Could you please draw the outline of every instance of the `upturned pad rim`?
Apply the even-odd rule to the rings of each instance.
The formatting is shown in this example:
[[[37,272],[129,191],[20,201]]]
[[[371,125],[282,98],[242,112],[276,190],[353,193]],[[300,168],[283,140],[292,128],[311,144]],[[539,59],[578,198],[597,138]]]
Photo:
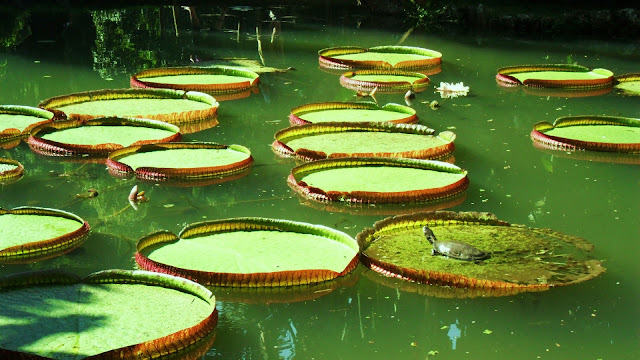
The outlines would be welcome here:
[[[640,119],[615,116],[593,115],[578,115],[576,116],[566,116],[557,118],[553,124],[544,121],[534,124],[533,129],[530,136],[535,145],[539,147],[552,150],[573,151],[585,150],[603,152],[632,153],[640,153],[640,142],[634,143],[619,143],[588,141],[551,135],[545,133],[556,128],[562,128],[574,126],[591,126],[606,125],[640,127]]]
[[[365,157],[359,158],[348,157],[319,160],[299,165],[293,168],[287,180],[290,187],[307,199],[322,202],[341,202],[351,204],[366,204],[387,203],[391,204],[431,202],[453,197],[465,191],[469,184],[466,170],[449,163],[435,160],[412,159],[406,158],[385,158]],[[462,175],[460,179],[450,184],[441,187],[393,192],[382,192],[361,190],[348,192],[342,191],[326,191],[320,188],[309,185],[300,179],[311,173],[337,168],[360,167],[383,166],[411,168],[422,170],[430,170]]]
[[[354,46],[340,46],[322,49],[318,51],[320,67],[324,68],[345,70],[356,69],[386,69],[409,70],[422,70],[437,66],[441,63],[442,53],[434,50],[419,47],[405,46],[378,46],[369,48],[365,48]],[[429,56],[429,58],[417,60],[409,60],[401,61],[394,65],[382,60],[352,60],[335,58],[336,55],[341,55],[361,53],[367,52],[372,52],[422,55]]]
[[[136,262],[141,268],[186,278],[205,285],[228,287],[272,287],[311,284],[331,280],[347,274],[353,270],[359,262],[358,246],[356,240],[345,233],[325,226],[288,220],[256,217],[240,217],[231,219],[211,220],[190,224],[183,228],[178,235],[166,230],[157,231],[140,238],[137,243],[135,256]],[[312,269],[249,273],[238,273],[205,271],[182,268],[158,262],[151,259],[142,252],[152,247],[163,246],[187,239],[220,233],[242,231],[264,231],[272,231],[295,232],[320,236],[332,241],[337,241],[351,248],[355,255],[341,272],[324,269]]]
[[[71,220],[77,221],[79,224],[77,230],[49,239],[21,244],[0,249],[0,263],[5,264],[16,264],[33,262],[43,260],[64,254],[80,246],[86,239],[90,231],[90,227],[88,222],[73,213],[57,209],[38,207],[24,206],[14,208],[9,210],[0,208],[0,216],[7,214],[14,215],[36,215],[60,217]]]
[[[137,145],[125,147],[114,151],[110,153],[106,161],[107,166],[111,175],[118,177],[125,177],[133,175],[140,180],[151,181],[185,182],[187,184],[192,181],[201,181],[213,178],[226,178],[242,172],[250,168],[254,160],[249,149],[241,145],[225,145],[212,142],[173,142],[171,143],[158,143]],[[119,160],[131,155],[144,152],[161,151],[169,151],[172,149],[218,149],[223,150],[227,149],[243,153],[249,156],[244,160],[217,166],[181,168],[169,168],[146,166],[134,169]]]
[[[294,126],[280,130],[274,134],[274,140],[272,144],[272,148],[276,154],[285,157],[294,157],[306,161],[311,161],[329,158],[348,157],[398,157],[424,159],[435,159],[442,158],[452,153],[454,149],[455,134],[449,131],[434,135],[434,130],[423,125],[409,124],[397,124],[386,122],[353,123],[349,122],[328,122],[324,123],[310,124]],[[293,149],[286,144],[289,140],[303,136],[310,136],[334,133],[353,133],[353,132],[376,133],[398,133],[431,136],[441,139],[444,143],[436,146],[411,150],[388,152],[369,152],[365,151],[348,153],[327,153],[319,149]]]
[[[91,356],[92,359],[110,359],[114,358],[125,359],[152,358],[174,354],[187,354],[194,350],[201,351],[198,347],[211,343],[210,336],[218,321],[218,312],[216,308],[216,300],[211,291],[196,283],[186,279],[158,273],[140,270],[123,270],[115,269],[98,271],[83,277],[67,272],[55,269],[16,274],[0,277],[0,289],[7,291],[26,287],[53,286],[66,286],[80,284],[108,284],[158,286],[189,294],[200,299],[210,306],[211,312],[196,324],[158,338],[110,350]],[[42,358],[37,355],[9,349],[0,349],[0,355],[19,358]]]
[[[131,76],[130,81],[130,85],[135,88],[165,88],[178,90],[195,91],[200,91],[215,94],[233,94],[245,91],[255,87],[259,84],[259,74],[249,70],[222,66],[214,66],[210,67],[172,67],[152,68],[143,70]],[[246,81],[230,83],[188,84],[178,84],[162,82],[155,82],[144,79],[161,76],[177,76],[179,75],[225,75],[229,76],[246,77]]]
[[[166,113],[138,115],[132,117],[157,120],[177,125],[208,121],[214,121],[217,125],[216,115],[219,104],[213,96],[202,92],[170,89],[153,89],[149,88],[145,89],[136,88],[134,89],[105,89],[67,94],[49,98],[41,102],[38,107],[51,111],[63,106],[93,101],[125,99],[184,99],[204,103],[210,106],[206,109],[181,111]],[[71,120],[87,120],[95,118],[114,117],[127,117],[126,114],[97,114],[65,113],[66,117]]]

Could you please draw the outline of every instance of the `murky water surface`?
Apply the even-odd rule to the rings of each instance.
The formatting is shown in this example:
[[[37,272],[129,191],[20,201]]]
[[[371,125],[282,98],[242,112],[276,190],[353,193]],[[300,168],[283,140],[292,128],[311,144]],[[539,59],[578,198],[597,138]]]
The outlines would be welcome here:
[[[447,293],[382,277],[360,266],[352,275],[333,284],[303,289],[243,291],[215,290],[221,315],[214,345],[205,358],[308,358],[331,359],[439,358],[616,359],[640,357],[639,259],[639,166],[575,159],[534,149],[528,136],[534,123],[568,115],[595,114],[640,117],[640,97],[623,97],[613,93],[590,97],[559,97],[527,94],[521,89],[506,90],[497,86],[494,77],[498,67],[521,64],[577,62],[591,68],[602,67],[619,74],[639,71],[640,44],[567,40],[548,42],[487,37],[434,36],[414,32],[402,44],[430,48],[444,53],[441,73],[430,75],[433,86],[443,82],[463,82],[471,88],[468,97],[441,99],[431,88],[418,94],[413,104],[423,125],[456,132],[455,164],[468,170],[471,184],[465,201],[451,209],[458,211],[488,211],[509,222],[547,228],[582,237],[595,244],[595,256],[603,260],[608,272],[596,279],[574,286],[506,297],[447,298]],[[374,46],[398,43],[406,29],[372,30],[372,20],[325,8],[314,11],[285,8],[272,9],[278,21],[270,22],[267,9],[230,12],[224,20],[200,10],[203,31],[190,31],[187,12],[179,9],[175,26],[170,8],[103,11],[56,15],[50,25],[34,27],[31,36],[15,50],[0,53],[0,104],[34,105],[51,96],[96,89],[129,87],[129,75],[145,67],[186,64],[229,56],[260,60],[254,27],[259,26],[263,60],[267,66],[296,68],[294,72],[263,74],[259,93],[243,99],[221,102],[217,127],[189,135],[184,139],[246,145],[256,160],[250,175],[233,181],[204,187],[173,187],[139,184],[151,200],[134,212],[126,198],[135,181],[111,178],[103,165],[68,162],[34,155],[26,144],[0,152],[0,156],[19,160],[28,169],[22,181],[1,187],[0,206],[10,208],[26,205],[58,208],[78,214],[92,225],[92,234],[84,246],[64,256],[30,265],[7,265],[0,268],[0,275],[33,269],[61,268],[81,274],[107,268],[133,268],[134,243],[143,235],[161,228],[177,232],[186,224],[202,220],[246,216],[273,217],[326,225],[354,235],[385,216],[326,211],[310,207],[287,187],[286,178],[295,161],[279,159],[270,148],[274,132],[287,126],[289,109],[310,102],[355,100],[354,92],[340,87],[338,76],[318,69],[317,49],[342,45]],[[405,102],[402,95],[378,95],[379,102]],[[91,200],[74,197],[92,187],[100,194]],[[433,111],[427,104],[437,99],[442,107]],[[42,13],[32,18],[44,22]]]

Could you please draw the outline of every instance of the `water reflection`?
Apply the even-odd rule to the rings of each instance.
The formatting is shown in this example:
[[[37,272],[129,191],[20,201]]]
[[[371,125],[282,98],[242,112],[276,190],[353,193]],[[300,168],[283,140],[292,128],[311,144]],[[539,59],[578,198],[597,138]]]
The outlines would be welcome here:
[[[456,345],[457,341],[461,336],[461,332],[457,325],[458,324],[458,320],[456,320],[456,322],[449,325],[449,329],[447,335],[450,339],[452,343],[452,349],[456,351]]]

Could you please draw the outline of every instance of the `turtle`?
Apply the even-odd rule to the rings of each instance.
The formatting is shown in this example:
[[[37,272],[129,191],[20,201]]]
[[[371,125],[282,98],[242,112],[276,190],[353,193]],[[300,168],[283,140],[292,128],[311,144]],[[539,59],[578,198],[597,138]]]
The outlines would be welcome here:
[[[423,232],[426,238],[433,246],[432,251],[432,255],[440,254],[447,257],[462,260],[473,261],[485,259],[490,256],[488,253],[481,250],[468,244],[454,241],[438,241],[433,232],[428,226],[423,226]]]

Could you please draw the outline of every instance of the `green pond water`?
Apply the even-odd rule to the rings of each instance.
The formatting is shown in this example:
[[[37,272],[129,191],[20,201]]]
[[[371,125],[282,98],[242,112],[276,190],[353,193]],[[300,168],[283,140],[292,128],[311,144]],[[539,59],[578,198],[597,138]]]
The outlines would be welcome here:
[[[323,286],[238,292],[231,289],[213,289],[220,315],[215,342],[204,358],[247,359],[385,359],[389,358],[416,359],[623,359],[640,357],[639,252],[640,171],[638,165],[593,162],[562,157],[533,148],[529,135],[534,123],[571,115],[609,115],[640,118],[638,97],[623,97],[614,92],[596,97],[550,97],[525,94],[521,88],[501,88],[495,82],[496,69],[508,65],[576,62],[590,68],[606,68],[617,74],[639,72],[640,44],[572,39],[549,41],[483,36],[430,35],[414,31],[402,44],[432,49],[443,53],[442,72],[431,76],[430,88],[417,94],[413,104],[423,126],[456,132],[455,164],[468,171],[470,184],[465,201],[450,210],[461,211],[488,211],[507,221],[584,237],[595,245],[594,256],[604,262],[608,272],[597,278],[577,285],[505,297],[450,298],[429,295],[359,266],[348,278]],[[211,141],[248,146],[256,160],[248,177],[205,187],[167,187],[110,177],[103,164],[67,162],[35,155],[25,143],[0,152],[0,157],[16,159],[26,167],[22,180],[0,188],[0,207],[9,208],[26,205],[56,208],[75,213],[89,222],[93,230],[83,246],[66,255],[32,264],[0,266],[0,275],[58,267],[82,275],[107,268],[132,268],[137,238],[162,228],[177,233],[186,223],[244,216],[272,217],[325,225],[354,235],[386,216],[326,211],[308,207],[288,186],[285,180],[296,161],[277,157],[269,147],[275,132],[288,126],[290,109],[311,102],[356,100],[355,93],[339,85],[339,75],[319,70],[317,50],[329,47],[351,45],[366,47],[396,44],[408,28],[381,29],[376,18],[330,7],[307,10],[301,7],[280,7],[272,9],[280,21],[268,22],[268,10],[232,11],[222,20],[205,14],[218,13],[216,9],[199,9],[204,30],[190,32],[188,12],[178,8],[175,26],[170,8],[40,14],[32,14],[31,36],[14,49],[0,51],[0,103],[35,106],[45,98],[76,92],[129,86],[129,76],[147,67],[187,65],[199,59],[201,65],[219,57],[244,57],[260,61],[255,28],[259,26],[262,57],[266,66],[297,69],[289,72],[261,74],[259,94],[219,104],[219,126],[183,137],[185,141]],[[471,88],[467,96],[443,100],[431,87],[442,82],[462,82]],[[150,200],[131,209],[126,198],[136,183]],[[404,103],[403,94],[375,94],[379,103]],[[92,187],[100,194],[93,198],[79,197]],[[435,99],[442,105],[434,111],[428,105]],[[0,339],[9,333],[0,327]]]

